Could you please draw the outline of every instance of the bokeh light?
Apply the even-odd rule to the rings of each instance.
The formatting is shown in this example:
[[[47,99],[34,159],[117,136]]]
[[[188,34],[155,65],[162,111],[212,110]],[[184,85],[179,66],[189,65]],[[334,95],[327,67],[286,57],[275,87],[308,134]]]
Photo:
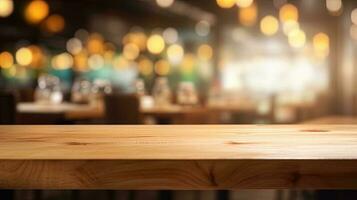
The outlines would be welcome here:
[[[155,73],[161,76],[165,76],[169,74],[170,70],[170,64],[167,60],[163,59],[161,59],[156,62],[154,68],[155,66]]]
[[[254,0],[236,0],[236,2],[237,6],[241,8],[245,8],[249,7],[253,4]]]
[[[333,15],[340,15],[342,10],[342,0],[326,0],[326,7],[329,12]]]
[[[174,2],[174,0],[156,0],[157,5],[164,8],[170,7]]]
[[[55,14],[50,16],[45,20],[44,25],[46,30],[51,33],[57,33],[62,32],[65,26],[65,22],[64,18],[60,15]]]
[[[91,55],[88,59],[88,66],[92,69],[94,70],[102,68],[104,65],[104,60],[103,56],[102,56],[99,54],[95,54]]]
[[[182,46],[178,44],[172,44],[174,45],[170,45],[167,50],[167,56],[170,63],[175,64],[179,64],[182,60],[184,54],[184,50]]]
[[[356,26],[357,24],[357,8],[355,8],[351,13],[351,18],[352,24],[353,22]]]
[[[74,56],[74,69],[78,71],[84,71],[88,70],[88,56],[86,51],[83,50],[81,51]]]
[[[104,41],[103,37],[99,34],[98,33],[94,33],[89,36],[87,43],[87,48],[89,53],[92,54],[102,54],[104,51]]]
[[[252,26],[256,23],[257,19],[258,13],[257,5],[254,3],[248,7],[240,8],[238,14],[239,20],[242,25],[247,26]]]
[[[297,29],[292,31],[291,31],[288,36],[288,41],[291,46],[295,48],[299,48],[304,47],[304,46],[306,42],[306,36],[305,32],[299,29]]]
[[[298,21],[299,16],[298,9],[292,4],[286,4],[282,6],[279,11],[279,17],[282,22],[291,21]]]
[[[145,34],[146,33],[141,32],[137,31],[139,32],[133,32],[129,33],[124,36],[122,41],[124,45],[130,43],[132,43],[138,46],[141,51],[142,51],[146,49],[147,38]]]
[[[0,54],[0,67],[6,69],[12,67],[14,63],[14,59],[11,53],[10,53],[6,51],[5,51],[1,53]]]
[[[26,66],[30,64],[31,64],[32,60],[32,53],[30,49],[25,47],[20,48],[18,51],[17,51],[15,55],[16,59],[16,62],[21,65]]]
[[[284,22],[283,23],[283,30],[284,34],[288,35],[291,31],[297,30],[300,29],[300,26],[298,22],[294,20],[289,20]]]
[[[71,68],[73,66],[74,60],[73,62],[73,57],[68,53],[62,53],[53,57],[51,63],[53,68],[59,70],[63,70]]]
[[[197,55],[199,59],[204,60],[206,61],[211,59],[213,55],[213,51],[211,46],[207,44],[203,44],[199,46],[197,51]]]
[[[14,8],[13,0],[0,0],[0,17],[6,17],[10,16],[13,12]]]
[[[178,40],[178,34],[177,30],[171,27],[167,28],[163,31],[163,37],[166,43],[171,44],[176,43]]]
[[[269,36],[276,34],[279,28],[279,23],[277,19],[273,16],[269,15],[263,18],[260,23],[260,29],[263,34]]]
[[[118,70],[127,68],[129,66],[129,62],[125,57],[121,56],[116,56],[113,61],[113,65],[117,70],[118,68]]]
[[[140,60],[139,59],[138,66],[139,73],[145,76],[148,76],[152,74],[153,72],[153,65],[152,61],[146,58],[144,58]]]
[[[42,0],[34,0],[30,2],[25,9],[25,18],[28,23],[33,24],[37,24],[43,20],[48,16],[49,12],[49,7],[46,1]]]
[[[75,55],[81,52],[83,47],[82,44],[81,40],[77,38],[72,38],[67,41],[66,46],[67,51],[74,55]]]
[[[155,35],[151,35],[147,41],[147,48],[150,53],[155,54],[159,54],[163,51],[165,47],[165,43],[163,38],[159,35],[157,34],[153,34]]]
[[[219,7],[224,8],[230,8],[234,6],[236,2],[235,0],[216,0],[217,3]]]
[[[329,50],[330,41],[329,40],[329,36],[326,34],[321,32],[314,35],[313,40],[313,45],[315,52],[323,56],[328,56],[324,54],[328,54]]]
[[[123,50],[123,55],[126,59],[130,60],[134,60],[138,57],[140,52],[139,48],[136,44],[132,43],[127,43],[129,44],[124,45]]]
[[[182,62],[181,67],[181,72],[184,74],[188,74],[192,73],[196,62],[196,56],[191,53],[187,53],[189,54],[185,54],[185,55]]]
[[[197,35],[202,36],[206,36],[210,34],[210,24],[206,21],[202,20],[198,22],[195,27],[195,32],[196,30]]]
[[[43,51],[39,46],[35,45],[32,45],[28,47],[31,52],[32,56],[32,60],[30,64],[30,66],[34,68],[38,68],[43,67],[46,58]]]

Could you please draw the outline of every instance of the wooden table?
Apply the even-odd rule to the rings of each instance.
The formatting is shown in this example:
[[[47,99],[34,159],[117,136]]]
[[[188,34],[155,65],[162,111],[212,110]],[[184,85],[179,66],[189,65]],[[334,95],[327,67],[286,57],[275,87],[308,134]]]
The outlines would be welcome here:
[[[85,125],[87,126],[0,126],[0,188],[30,189],[231,189],[254,188],[322,188],[326,189],[349,188],[357,189],[357,125],[219,125],[123,126]]]
[[[98,105],[80,104],[68,103],[54,104],[56,105],[48,104],[41,104],[33,102],[29,103],[19,103],[17,106],[17,112],[21,114],[63,114],[64,118],[67,120],[76,120],[85,119],[100,118],[104,116],[104,110],[103,106]]]

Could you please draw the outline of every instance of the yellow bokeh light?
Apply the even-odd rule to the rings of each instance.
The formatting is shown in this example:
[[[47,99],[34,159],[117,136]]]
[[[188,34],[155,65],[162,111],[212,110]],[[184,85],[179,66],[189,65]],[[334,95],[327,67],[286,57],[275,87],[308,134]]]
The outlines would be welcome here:
[[[224,8],[230,8],[234,6],[236,2],[235,0],[216,0],[217,3],[219,7]]]
[[[189,53],[190,54],[186,54],[183,59],[181,67],[181,72],[187,74],[191,73],[193,71],[196,60],[195,56],[193,54]]]
[[[125,45],[123,49],[123,55],[126,59],[130,60],[134,60],[138,57],[140,52],[139,48],[136,44],[132,43],[129,43]]]
[[[152,74],[153,70],[153,64],[149,59],[143,58],[145,59],[141,59],[138,63],[138,66],[140,74],[145,75],[143,76],[148,76]]]
[[[239,20],[242,25],[247,26],[252,26],[256,23],[257,19],[258,11],[257,7],[255,3],[254,2],[251,6],[243,8],[240,8],[238,14]]]
[[[47,19],[46,19],[44,24],[47,31],[51,33],[57,33],[63,31],[63,30],[65,26],[65,22],[64,18],[60,15],[55,15],[57,14],[49,16]]]
[[[317,33],[313,38],[313,45],[315,53],[318,57],[320,57],[324,58],[328,56],[329,52],[329,38],[327,34],[323,33]]]
[[[62,53],[58,55],[53,57],[51,63],[53,68],[59,70],[64,70],[72,67],[74,62],[73,59],[73,57],[68,53]]]
[[[269,15],[263,18],[260,23],[260,29],[262,33],[268,36],[270,36],[276,34],[279,28],[279,23],[277,19],[273,16]]]
[[[0,0],[0,17],[7,17],[12,14],[14,7],[13,0]]]
[[[245,8],[249,7],[253,4],[254,0],[236,0],[236,2],[237,6],[241,8]]]
[[[48,16],[49,12],[49,7],[46,1],[42,0],[34,0],[30,2],[25,9],[25,20],[31,24],[36,24],[40,22]]]
[[[161,76],[165,76],[169,74],[170,70],[170,63],[166,60],[162,59],[158,61],[155,64],[155,70],[156,74],[160,75]]]
[[[6,51],[1,53],[0,54],[0,67],[5,69],[8,68],[12,67],[14,63],[14,60],[12,54]]]
[[[295,30],[289,33],[288,37],[288,41],[291,46],[295,48],[300,48],[304,46],[306,42],[306,35],[302,30],[296,29],[298,30]]]
[[[206,61],[211,59],[213,54],[213,51],[211,46],[206,44],[202,44],[204,45],[200,45],[197,51],[198,58],[202,60],[206,60]]]
[[[15,55],[17,63],[21,65],[26,66],[30,64],[31,64],[33,56],[32,57],[32,53],[30,49],[25,47],[20,48],[18,51],[17,51]]]
[[[299,16],[298,9],[292,4],[285,4],[280,8],[279,15],[280,20],[283,22],[290,21],[288,20],[294,21],[298,21]]]
[[[178,44],[172,44],[174,45],[170,45],[167,50],[167,55],[168,59],[172,64],[176,64],[180,63],[182,59],[184,54],[184,50],[182,46]]]
[[[297,30],[300,29],[300,26],[298,22],[293,20],[289,20],[284,22],[283,23],[283,30],[284,34],[288,35],[291,31]]]
[[[151,35],[147,41],[147,48],[150,53],[157,54],[161,53],[164,49],[165,48],[165,44],[164,40],[160,35],[157,34]]]

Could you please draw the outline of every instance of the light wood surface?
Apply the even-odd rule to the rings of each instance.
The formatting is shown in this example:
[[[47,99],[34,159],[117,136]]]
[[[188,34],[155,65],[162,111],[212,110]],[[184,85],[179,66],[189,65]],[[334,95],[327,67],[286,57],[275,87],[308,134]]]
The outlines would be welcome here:
[[[104,116],[104,109],[102,105],[77,104],[71,103],[62,103],[53,105],[51,104],[41,104],[34,102],[30,102],[32,103],[19,103],[17,106],[17,112],[19,113],[23,113],[46,114],[63,114],[65,119],[70,120],[83,119],[100,118]]]
[[[226,189],[259,188],[357,188],[357,125],[195,125],[169,126],[93,126],[0,126],[0,188],[74,189]]]

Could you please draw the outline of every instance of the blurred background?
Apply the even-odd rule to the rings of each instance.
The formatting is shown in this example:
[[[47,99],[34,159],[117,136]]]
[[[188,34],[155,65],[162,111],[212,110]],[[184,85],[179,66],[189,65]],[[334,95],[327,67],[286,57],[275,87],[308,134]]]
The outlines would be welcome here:
[[[248,124],[282,124],[303,123],[308,120],[331,115],[345,115],[352,116],[357,114],[357,45],[357,0],[156,0],[0,0],[0,124]],[[221,192],[217,194],[213,192],[113,192],[105,193],[109,199],[216,199],[316,199],[320,195],[312,191],[267,191]],[[17,199],[96,199],[95,194],[61,192],[15,191]]]

